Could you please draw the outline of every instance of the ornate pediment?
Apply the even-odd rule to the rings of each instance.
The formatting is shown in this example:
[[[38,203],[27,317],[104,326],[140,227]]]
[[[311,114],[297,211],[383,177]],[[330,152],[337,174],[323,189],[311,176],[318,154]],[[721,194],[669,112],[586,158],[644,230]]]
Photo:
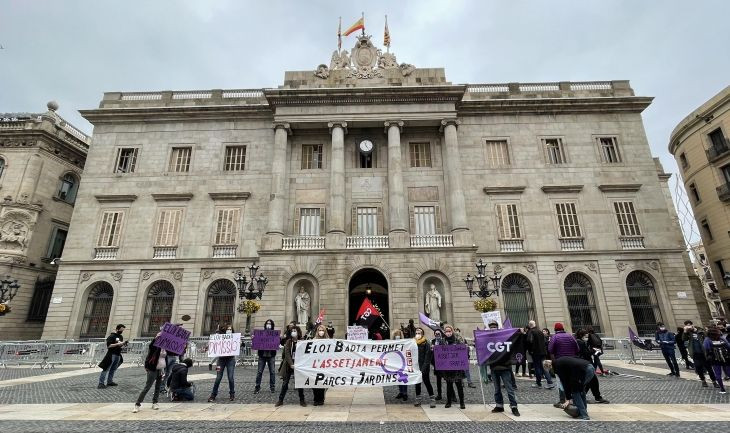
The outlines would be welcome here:
[[[346,71],[346,78],[364,79],[379,78],[383,78],[385,70],[399,70],[404,77],[409,75],[416,69],[413,65],[405,63],[398,64],[395,54],[388,52],[384,53],[373,45],[370,35],[362,35],[357,37],[357,40],[350,54],[347,50],[339,51],[335,50],[332,55],[329,67],[325,64],[320,64],[314,72],[315,76],[322,79],[327,79],[333,71],[343,70]]]

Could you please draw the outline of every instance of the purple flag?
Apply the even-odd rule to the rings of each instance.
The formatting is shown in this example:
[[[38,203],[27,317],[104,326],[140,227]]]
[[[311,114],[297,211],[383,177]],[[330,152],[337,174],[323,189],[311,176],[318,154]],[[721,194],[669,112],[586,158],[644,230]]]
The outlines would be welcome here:
[[[508,318],[506,318],[503,322],[503,328],[512,328],[511,320]]]
[[[641,339],[629,326],[628,331],[629,340],[633,343],[632,344],[644,350],[653,350],[650,340],[647,345],[647,341]]]
[[[428,327],[433,331],[441,329],[440,324],[440,323],[431,319],[424,314],[419,312],[419,316],[421,323]]]
[[[512,344],[518,335],[519,329],[515,328],[503,328],[505,329],[485,330],[475,330],[474,333],[477,358],[480,365],[486,362],[493,363],[505,356],[510,356],[510,349]]]

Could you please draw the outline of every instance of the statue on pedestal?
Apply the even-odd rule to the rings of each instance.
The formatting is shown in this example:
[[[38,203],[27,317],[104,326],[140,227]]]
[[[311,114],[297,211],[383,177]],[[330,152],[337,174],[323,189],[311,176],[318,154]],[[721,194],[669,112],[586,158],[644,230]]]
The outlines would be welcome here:
[[[429,318],[440,323],[441,319],[441,313],[440,311],[442,298],[434,284],[431,284],[429,290],[426,294],[425,301],[425,311]]]
[[[311,299],[309,294],[308,294],[303,286],[300,286],[298,293],[295,298],[295,303],[297,315],[297,323],[301,324],[305,324],[309,322]]]

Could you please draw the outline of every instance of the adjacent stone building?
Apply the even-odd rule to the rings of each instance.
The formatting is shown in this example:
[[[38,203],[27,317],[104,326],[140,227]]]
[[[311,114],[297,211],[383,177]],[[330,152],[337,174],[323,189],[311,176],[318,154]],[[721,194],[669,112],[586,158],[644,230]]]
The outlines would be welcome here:
[[[673,131],[670,138],[669,149],[680,167],[685,188],[699,229],[709,265],[726,312],[730,305],[730,140],[730,85],[685,117]]]
[[[20,289],[10,303],[11,312],[0,317],[0,340],[41,338],[49,302],[62,302],[61,298],[51,298],[57,267],[53,259],[60,257],[63,251],[90,139],[85,134],[69,124],[55,112],[59,105],[49,101],[47,113],[12,113],[0,114],[0,278],[19,281]]]
[[[125,323],[132,336],[152,336],[164,321],[182,322],[196,335],[205,335],[221,321],[242,329],[245,319],[234,308],[239,299],[232,272],[255,261],[268,280],[255,325],[271,317],[280,326],[299,317],[294,301],[301,288],[310,296],[309,318],[323,310],[341,338],[366,295],[376,304],[391,327],[417,318],[432,283],[440,296],[439,318],[458,325],[466,335],[482,323],[463,281],[480,259],[501,276],[498,306],[516,325],[533,318],[543,327],[559,321],[571,328],[592,326],[605,335],[625,336],[629,325],[649,334],[660,319],[671,324],[700,317],[688,278],[691,271],[667,188],[668,176],[652,158],[640,115],[652,98],[636,96],[627,81],[482,84],[448,83],[443,68],[419,69],[375,48],[367,36],[360,36],[352,53],[334,51],[330,65],[321,64],[315,71],[286,72],[282,87],[266,89],[106,93],[98,108],[81,112],[94,126],[93,144],[54,292],[63,302],[51,304],[44,338],[101,337],[117,323]]]

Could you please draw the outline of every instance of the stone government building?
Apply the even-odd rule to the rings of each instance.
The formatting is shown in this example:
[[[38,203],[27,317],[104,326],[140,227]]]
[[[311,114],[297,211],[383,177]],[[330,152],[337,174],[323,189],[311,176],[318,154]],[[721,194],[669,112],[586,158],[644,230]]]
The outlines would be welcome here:
[[[657,321],[700,320],[701,289],[690,285],[691,270],[667,187],[668,175],[651,155],[640,114],[653,99],[636,95],[627,81],[485,84],[456,85],[448,82],[442,68],[416,68],[378,50],[364,34],[351,52],[333,53],[331,65],[321,65],[314,71],[286,72],[283,86],[267,89],[106,93],[98,108],[80,112],[94,125],[93,140],[53,295],[63,302],[50,304],[43,338],[103,337],[116,323],[126,323],[131,337],[154,335],[163,321],[182,321],[196,335],[208,334],[218,322],[231,321],[238,330],[245,320],[234,308],[238,300],[232,272],[256,261],[269,281],[254,322],[259,327],[270,317],[280,326],[295,318],[294,298],[302,286],[311,297],[311,318],[323,307],[341,337],[367,292],[393,326],[418,318],[429,286],[434,283],[442,298],[440,317],[461,327],[466,336],[481,322],[462,281],[480,258],[502,274],[499,308],[518,326],[533,318],[543,327],[560,320],[573,329],[590,325],[607,335],[625,336],[627,325],[651,334]]]

